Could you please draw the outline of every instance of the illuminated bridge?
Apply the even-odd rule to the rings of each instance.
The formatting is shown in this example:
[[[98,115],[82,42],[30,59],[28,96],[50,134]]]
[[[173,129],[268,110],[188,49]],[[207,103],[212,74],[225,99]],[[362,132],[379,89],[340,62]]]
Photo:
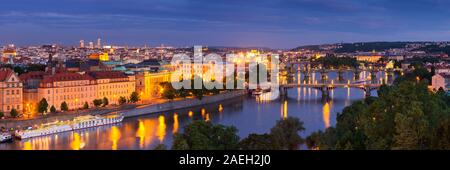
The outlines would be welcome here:
[[[379,89],[383,84],[369,84],[358,82],[360,83],[320,83],[302,84],[292,83],[284,84],[280,85],[280,96],[287,96],[288,91],[286,91],[290,88],[297,88],[304,87],[317,89],[321,91],[322,93],[322,98],[327,99],[329,99],[329,92],[334,89],[337,88],[354,88],[363,90],[365,93],[366,97],[368,97],[371,95],[371,91]]]

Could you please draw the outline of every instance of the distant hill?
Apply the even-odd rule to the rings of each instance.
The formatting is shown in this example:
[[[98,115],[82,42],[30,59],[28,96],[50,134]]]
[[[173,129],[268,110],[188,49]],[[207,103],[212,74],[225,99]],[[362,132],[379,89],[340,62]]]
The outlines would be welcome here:
[[[293,49],[293,51],[296,51],[302,49],[315,50],[319,50],[332,46],[339,46],[339,48],[334,48],[332,51],[339,53],[363,52],[369,52],[374,50],[377,51],[381,51],[389,49],[398,48],[404,48],[406,45],[416,43],[427,43],[425,42],[359,42],[355,43],[349,43],[335,44],[319,45],[315,45],[301,46]]]

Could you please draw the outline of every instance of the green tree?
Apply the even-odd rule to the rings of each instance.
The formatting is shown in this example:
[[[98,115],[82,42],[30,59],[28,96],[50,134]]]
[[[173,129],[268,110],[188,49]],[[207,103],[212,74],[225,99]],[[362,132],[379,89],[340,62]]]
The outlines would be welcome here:
[[[210,122],[199,121],[195,121],[190,124],[184,127],[184,132],[180,134],[175,135],[172,147],[175,150],[187,149],[194,150],[223,150],[238,149],[239,136],[237,134],[237,129],[232,126],[214,125]]]
[[[293,150],[298,149],[298,146],[303,143],[303,139],[302,138],[299,134],[299,132],[306,130],[305,129],[302,122],[297,118],[293,117],[288,117],[288,118],[280,120],[278,120],[275,126],[271,129],[270,134],[273,135],[276,144],[282,148],[287,149]]]
[[[60,106],[60,109],[63,111],[68,111],[69,109],[68,104],[64,101],[63,101]]]
[[[4,117],[4,113],[0,111],[0,119]]]
[[[162,89],[162,97],[167,99],[172,100],[175,98],[177,92],[169,82],[163,82],[165,83],[161,83],[160,85]]]
[[[19,114],[17,110],[13,108],[14,109],[11,109],[10,113],[11,117],[15,118],[18,117]]]
[[[130,96],[130,102],[135,103],[139,101],[140,99],[139,94],[136,92],[132,92]]]
[[[39,102],[37,108],[39,113],[42,113],[47,112],[49,104],[48,106],[48,104],[47,100],[44,98],[42,98]]]
[[[106,107],[109,103],[108,99],[105,97],[104,97],[102,101],[103,107]]]
[[[56,108],[52,105],[50,108],[50,112],[52,113],[56,113]]]
[[[122,105],[126,103],[127,101],[125,97],[121,96],[120,95],[119,99],[118,103],[119,101],[119,105]]]
[[[93,102],[94,106],[97,107],[101,106],[103,101],[101,100],[103,99],[94,99]]]
[[[89,109],[89,105],[86,101],[83,106],[83,109]]]
[[[167,150],[167,146],[163,144],[159,144],[153,149],[156,150]]]
[[[278,150],[282,149],[276,143],[276,141],[272,135],[268,134],[261,134],[263,135],[257,134],[250,134],[250,135],[239,142],[239,148],[243,150]]]

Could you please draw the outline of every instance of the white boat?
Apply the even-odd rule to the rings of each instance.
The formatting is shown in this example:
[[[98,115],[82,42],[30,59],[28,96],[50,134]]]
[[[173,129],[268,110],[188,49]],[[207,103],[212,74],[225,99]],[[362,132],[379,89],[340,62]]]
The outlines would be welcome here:
[[[13,139],[11,134],[7,133],[1,133],[0,136],[0,143],[8,142],[12,142]]]
[[[15,131],[15,136],[20,139],[25,139],[29,138],[42,136],[75,130],[99,126],[110,124],[118,123],[123,120],[124,116],[120,114],[111,114],[113,115],[97,116],[89,115],[83,116],[79,116],[70,121],[59,121],[42,125],[36,128],[19,131],[21,130]]]

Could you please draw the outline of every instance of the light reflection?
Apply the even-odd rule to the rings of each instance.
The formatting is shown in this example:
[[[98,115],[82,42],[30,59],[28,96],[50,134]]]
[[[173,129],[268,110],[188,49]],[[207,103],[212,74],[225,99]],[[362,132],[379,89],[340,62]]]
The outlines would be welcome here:
[[[32,144],[31,143],[29,139],[28,141],[24,142],[23,145],[23,150],[33,150]]]
[[[71,148],[74,150],[80,150],[80,149],[84,148],[85,144],[79,133],[75,132],[73,134],[72,144],[71,142]]]
[[[283,107],[282,112],[282,118],[285,119],[287,118],[288,114],[288,102],[286,101],[284,101],[283,105],[282,109]]]
[[[223,111],[223,107],[222,104],[219,104],[218,109],[219,112],[222,112]]]
[[[173,124],[173,128],[172,133],[174,134],[178,132],[179,125],[178,120],[178,115],[176,112],[173,117],[174,121]]]
[[[159,124],[158,122],[157,134],[158,138],[160,141],[161,142],[163,142],[166,132],[166,128],[165,119],[164,115],[160,115],[158,118],[158,120]]]
[[[330,126],[330,106],[329,102],[326,102],[324,106],[323,107],[323,119],[325,127],[325,128],[329,128]]]
[[[205,121],[210,121],[209,114],[210,113],[206,113],[205,117]]]
[[[112,150],[117,150],[117,145],[119,138],[120,140],[121,134],[119,128],[116,126],[112,126],[110,133],[110,139],[112,142]]]
[[[192,117],[193,115],[193,111],[189,111],[188,114],[189,117]]]
[[[140,148],[143,148],[145,144],[145,138],[146,130],[144,122],[142,120],[138,120],[138,129],[136,133],[138,135],[135,135],[139,138],[139,142]]]

